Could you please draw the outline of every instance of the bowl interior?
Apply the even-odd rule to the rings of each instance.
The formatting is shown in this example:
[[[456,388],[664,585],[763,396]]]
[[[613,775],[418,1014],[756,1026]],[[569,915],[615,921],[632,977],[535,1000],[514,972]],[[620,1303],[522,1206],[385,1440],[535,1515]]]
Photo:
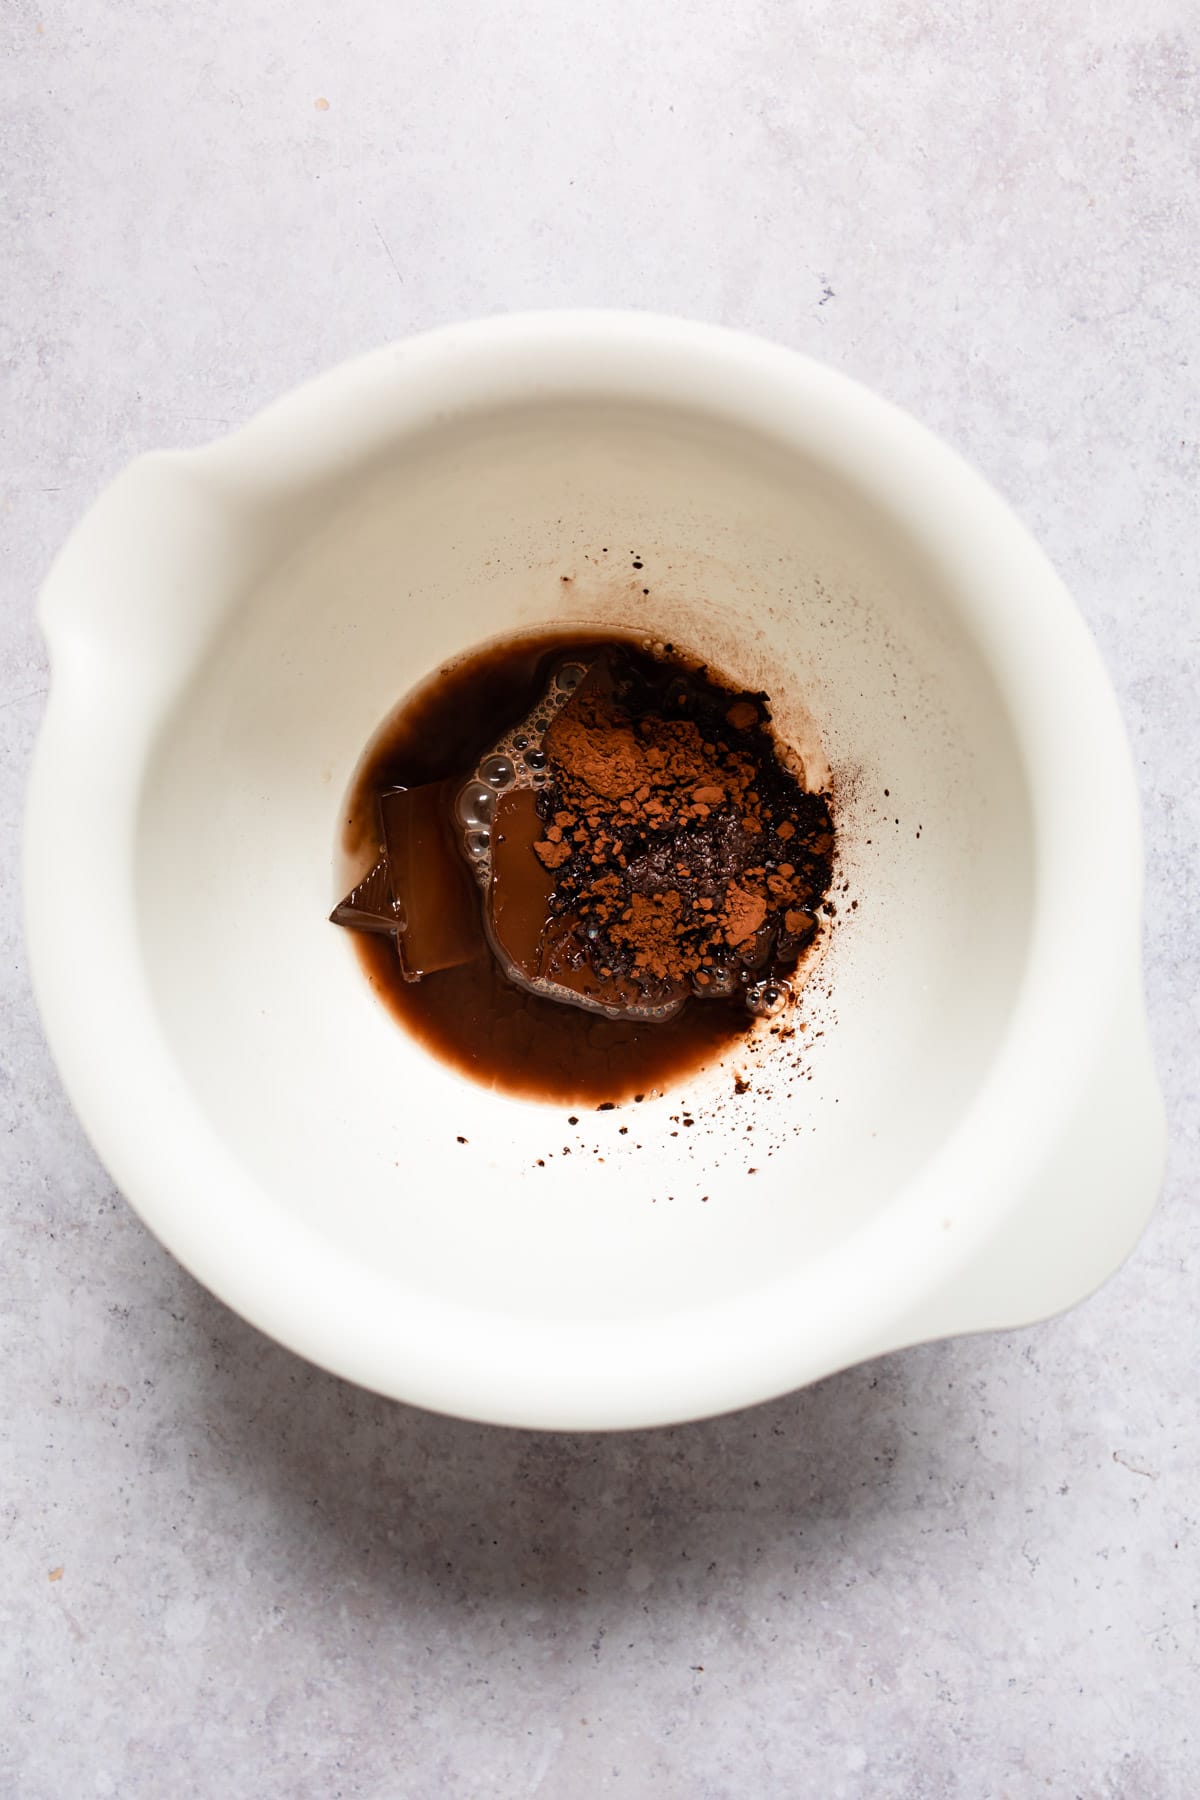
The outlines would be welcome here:
[[[229,600],[220,628],[176,697],[148,765],[136,829],[136,898],[145,971],[168,1047],[215,1129],[269,1195],[341,1251],[394,1279],[394,1290],[549,1322],[656,1316],[761,1288],[860,1230],[956,1127],[1003,1036],[1029,944],[1033,867],[1029,786],[1015,734],[954,576],[881,494],[802,445],[682,406],[580,400],[497,406],[407,432],[325,486],[276,501],[269,528],[291,551]],[[840,842],[838,917],[795,1038],[689,1079],[676,1091],[601,1114],[513,1099],[465,1082],[404,1035],[366,985],[346,935],[325,922],[340,879],[337,850],[344,795],[363,747],[403,695],[449,659],[497,635],[575,623],[638,629],[697,651],[738,681],[771,694],[785,736],[815,720],[834,775]],[[260,522],[249,505],[238,522],[248,568]],[[736,1072],[749,1072],[750,1093],[734,1094]]]

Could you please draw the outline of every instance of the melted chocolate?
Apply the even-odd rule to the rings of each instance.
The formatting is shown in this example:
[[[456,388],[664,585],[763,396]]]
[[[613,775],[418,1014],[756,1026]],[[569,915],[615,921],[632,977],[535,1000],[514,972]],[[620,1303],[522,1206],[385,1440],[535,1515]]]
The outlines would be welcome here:
[[[410,819],[428,841],[432,827],[424,796],[452,796],[492,748],[536,707],[565,655],[591,659],[608,647],[625,659],[637,654],[630,639],[557,633],[492,646],[437,674],[410,699],[371,745],[352,786],[344,838],[348,875],[359,883],[334,912],[335,920],[355,927],[354,946],[374,988],[398,1020],[431,1051],[476,1081],[510,1093],[577,1104],[610,1102],[660,1088],[715,1059],[749,1031],[750,1022],[742,996],[694,1000],[670,1018],[610,1018],[536,993],[508,978],[494,952],[498,948],[525,974],[546,973],[546,945],[538,941],[555,881],[529,852],[539,827],[534,794],[526,788],[506,803],[517,832],[498,834],[493,849],[500,905],[462,905],[465,860],[451,872],[452,918],[442,931],[437,901],[446,871],[444,854],[430,860],[410,833]],[[398,951],[393,917],[402,907],[428,947]],[[566,985],[594,983],[585,970],[566,976]],[[380,832],[391,808],[403,831]],[[499,942],[489,946],[484,911]],[[419,962],[430,972],[427,979],[412,978]],[[453,799],[441,808],[448,821]]]

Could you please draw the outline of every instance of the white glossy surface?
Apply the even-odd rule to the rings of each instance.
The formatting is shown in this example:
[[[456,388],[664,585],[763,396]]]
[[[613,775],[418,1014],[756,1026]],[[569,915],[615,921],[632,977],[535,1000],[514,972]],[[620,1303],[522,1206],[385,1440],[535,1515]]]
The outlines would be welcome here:
[[[649,32],[631,17],[477,27],[455,9],[412,17],[401,38],[385,9],[356,10],[354,43],[300,5],[282,42],[278,14],[135,7],[107,28],[91,13],[9,17],[14,97],[2,126],[20,249],[3,501],[13,541],[3,643],[8,990],[4,1163],[14,1242],[6,1403],[12,1408],[7,1658],[17,1709],[3,1748],[5,1778],[19,1793],[160,1793],[164,1782],[228,1791],[250,1759],[263,1794],[533,1791],[786,1792],[798,1769],[829,1793],[1193,1792],[1195,1401],[1194,1227],[1197,794],[1194,771],[1194,390],[1186,302],[1196,170],[1187,103],[1196,47],[1186,8],[1069,8],[921,22],[873,13],[817,12],[802,33],[777,14],[667,16]],[[1180,1132],[1168,1197],[1135,1261],[1087,1307],[1043,1330],[912,1354],[723,1424],[596,1444],[506,1436],[368,1403],[267,1347],[201,1295],[143,1234],[78,1140],[28,1010],[12,901],[17,792],[44,677],[27,606],[48,557],[97,485],[142,447],[202,440],[303,374],[401,330],[494,305],[640,301],[746,325],[830,356],[941,428],[1014,498],[1084,606],[1118,681],[1141,761],[1151,834],[1150,980],[1156,1038]],[[680,201],[661,178],[684,160],[696,179]]]
[[[1109,1275],[1142,1228],[1161,1180],[1162,1130],[1138,1003],[1141,855],[1128,756],[1112,695],[1077,613],[1026,532],[984,484],[918,425],[826,367],[740,335],[629,313],[541,313],[443,329],[339,367],[202,452],[135,463],[95,505],[56,561],[39,600],[53,683],[29,793],[25,854],[28,948],[47,1033],[86,1128],[124,1193],[191,1272],[279,1341],[383,1394],[498,1424],[581,1429],[668,1424],[769,1397],[932,1331],[928,1309],[970,1330],[1036,1317],[1032,1283],[1061,1307]],[[347,880],[333,851],[353,765],[395,698],[494,632],[574,621],[673,639],[774,701],[786,740],[810,708],[839,800],[838,924],[796,1038],[774,1039],[608,1113],[481,1092],[393,1028],[325,914]],[[1001,1239],[1032,1281],[998,1293],[991,1282]],[[91,873],[86,913],[63,878],[62,845]],[[1117,1160],[1106,1093],[1114,1080],[1126,1090]]]

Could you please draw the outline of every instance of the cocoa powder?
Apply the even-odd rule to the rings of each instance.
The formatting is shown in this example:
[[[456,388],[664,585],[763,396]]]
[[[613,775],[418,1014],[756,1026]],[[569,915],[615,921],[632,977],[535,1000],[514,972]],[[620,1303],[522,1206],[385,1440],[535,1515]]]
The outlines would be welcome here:
[[[538,805],[544,829],[533,849],[545,868],[557,876],[551,907],[571,921],[593,967],[603,975],[616,971],[651,985],[689,984],[694,993],[724,994],[767,973],[779,975],[792,968],[816,931],[816,914],[829,883],[833,833],[826,797],[808,793],[780,761],[769,728],[769,706],[765,694],[733,694],[698,671],[631,653],[603,655],[545,734],[549,781]]]

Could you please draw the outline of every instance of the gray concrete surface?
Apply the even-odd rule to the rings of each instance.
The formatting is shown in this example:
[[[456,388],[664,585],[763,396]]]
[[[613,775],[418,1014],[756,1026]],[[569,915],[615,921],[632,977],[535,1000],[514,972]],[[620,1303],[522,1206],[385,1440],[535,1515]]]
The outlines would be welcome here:
[[[1022,1800],[1035,1794],[1151,1800],[1200,1790],[1198,1115],[1198,261],[1200,19],[1190,0],[815,4],[534,0],[325,3],[10,0],[0,15],[0,546],[0,1179],[4,1221],[0,1454],[0,1792],[23,1800],[479,1796]],[[513,1434],[430,1418],[359,1394],[259,1339],[172,1264],[125,1207],[72,1120],[32,1012],[21,946],[17,868],[23,777],[48,681],[31,605],[47,561],[91,496],[137,450],[204,440],[313,370],[414,327],[501,308],[579,302],[644,305],[749,327],[827,357],[915,411],[984,468],[1040,536],[1085,610],[1117,681],[1142,777],[1149,847],[1147,983],[1175,1141],[1162,1210],[1131,1264],[1091,1303],[1047,1327],[908,1353],[748,1414],[660,1434],[593,1440]]]

